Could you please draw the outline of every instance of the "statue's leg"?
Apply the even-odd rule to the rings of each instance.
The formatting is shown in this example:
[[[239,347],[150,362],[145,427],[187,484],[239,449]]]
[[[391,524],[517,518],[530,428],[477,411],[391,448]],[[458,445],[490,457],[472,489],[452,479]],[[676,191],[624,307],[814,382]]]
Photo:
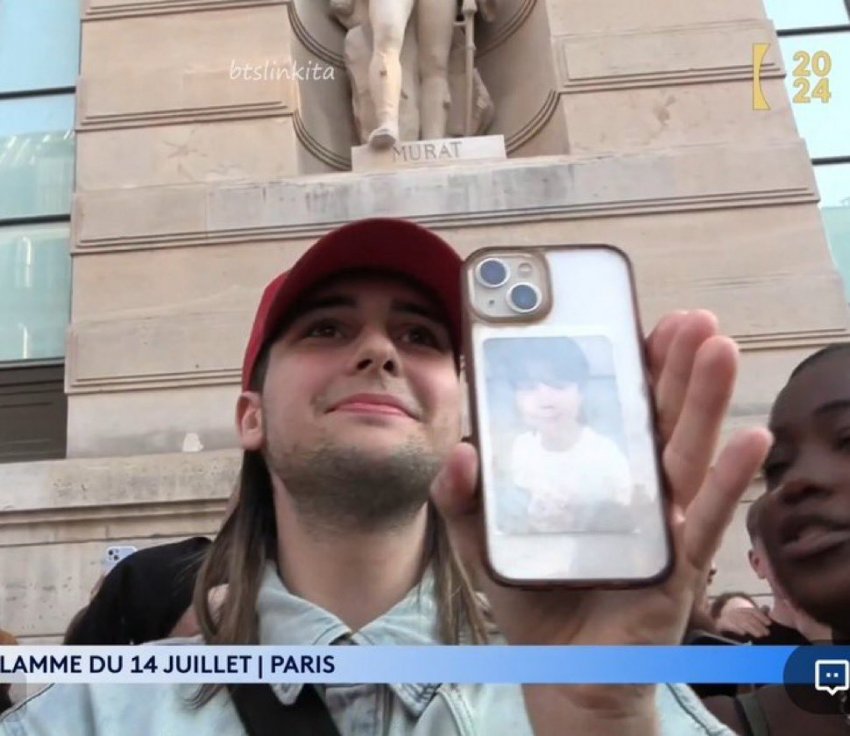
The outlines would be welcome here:
[[[359,24],[347,33],[344,46],[344,56],[352,93],[352,106],[359,144],[367,144],[369,135],[376,126],[376,121],[374,107],[369,86],[368,75],[369,65],[371,61],[371,45],[366,37],[363,26]]]
[[[418,24],[420,80],[420,104],[423,139],[443,138],[446,134],[448,113],[451,102],[448,77],[448,65],[452,42],[457,5],[456,0],[418,0],[417,20]]]
[[[389,147],[398,141],[399,132],[399,108],[402,85],[402,70],[400,58],[405,32],[415,0],[370,0],[369,13],[373,36],[373,50],[369,73],[371,95],[374,101],[377,119],[377,127],[370,136],[370,142],[373,146],[381,148]]]

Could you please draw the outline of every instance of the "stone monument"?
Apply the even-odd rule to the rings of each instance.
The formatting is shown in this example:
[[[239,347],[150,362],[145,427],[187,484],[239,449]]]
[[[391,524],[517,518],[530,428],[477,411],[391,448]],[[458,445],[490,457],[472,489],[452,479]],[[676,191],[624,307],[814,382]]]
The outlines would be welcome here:
[[[376,150],[389,150],[399,142],[425,140],[441,140],[449,137],[479,135],[487,130],[494,116],[493,102],[474,64],[474,24],[476,13],[489,22],[495,17],[495,0],[410,0],[409,0],[330,0],[331,13],[347,30],[344,47],[344,58],[351,85],[353,114],[360,142]]]

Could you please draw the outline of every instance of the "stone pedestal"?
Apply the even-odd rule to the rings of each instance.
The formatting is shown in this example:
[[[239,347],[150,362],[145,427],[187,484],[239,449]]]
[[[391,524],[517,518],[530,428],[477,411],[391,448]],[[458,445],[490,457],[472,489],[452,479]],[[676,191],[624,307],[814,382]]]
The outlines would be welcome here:
[[[354,173],[362,173],[424,167],[429,168],[442,165],[471,164],[485,164],[490,162],[507,160],[504,136],[498,135],[463,138],[452,138],[405,142],[401,142],[388,149],[376,150],[367,145],[352,148],[352,169]]]

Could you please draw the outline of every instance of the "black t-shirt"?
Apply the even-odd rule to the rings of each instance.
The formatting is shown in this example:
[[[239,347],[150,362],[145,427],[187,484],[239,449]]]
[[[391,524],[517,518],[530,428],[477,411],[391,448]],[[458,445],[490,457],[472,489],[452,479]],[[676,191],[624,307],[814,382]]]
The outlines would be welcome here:
[[[120,645],[139,644],[166,638],[191,603],[195,579],[211,542],[208,538],[196,537],[179,542],[161,545],[137,551],[119,562],[104,579],[100,588],[80,618],[66,635],[65,643],[76,645]]]

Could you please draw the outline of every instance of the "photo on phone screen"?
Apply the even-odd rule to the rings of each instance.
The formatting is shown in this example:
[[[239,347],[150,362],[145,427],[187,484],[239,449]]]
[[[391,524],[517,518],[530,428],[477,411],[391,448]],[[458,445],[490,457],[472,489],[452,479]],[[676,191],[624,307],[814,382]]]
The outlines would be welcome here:
[[[616,381],[611,341],[604,335],[578,336],[491,338],[484,342],[485,369],[493,429],[505,451],[494,453],[498,461],[497,526],[502,531],[515,534],[532,533],[629,532],[635,525],[632,506],[635,499],[634,482],[627,457],[626,439]]]

